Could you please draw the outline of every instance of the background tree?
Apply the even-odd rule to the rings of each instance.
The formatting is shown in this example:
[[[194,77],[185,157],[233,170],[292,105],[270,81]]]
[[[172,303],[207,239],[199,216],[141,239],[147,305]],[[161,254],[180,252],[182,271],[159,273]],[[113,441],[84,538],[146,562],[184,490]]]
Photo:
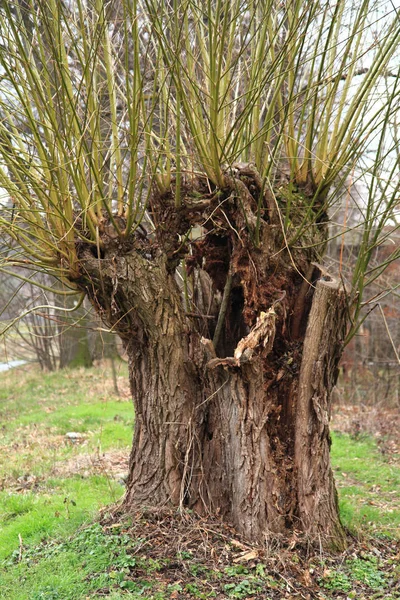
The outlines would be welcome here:
[[[2,223],[10,238],[23,248],[25,266],[49,271],[89,298],[99,315],[123,340],[130,361],[130,383],[137,417],[124,506],[172,504],[220,514],[251,540],[302,530],[312,538],[339,547],[345,543],[329,459],[329,428],[330,396],[345,338],[354,334],[364,288],[371,281],[367,263],[385,225],[391,225],[398,196],[397,165],[390,152],[398,107],[398,75],[394,58],[399,48],[400,24],[395,10],[379,12],[379,6],[365,0],[355,8],[342,0],[334,4],[268,0],[192,1],[127,0],[59,3],[54,0],[24,0],[3,3],[0,13],[2,81],[0,139],[0,183],[14,204]],[[368,184],[360,250],[348,291],[321,265],[329,236],[328,216],[344,189],[364,173]],[[366,165],[364,155],[372,135],[380,139],[373,161]],[[397,256],[396,250],[381,268]]]
[[[74,310],[77,303],[77,294],[61,287],[54,277],[45,273],[31,272],[27,269],[21,268],[10,270],[4,267],[0,273],[0,298],[2,329],[7,328],[7,350],[14,357],[27,361],[36,360],[44,371],[52,371],[61,368],[78,366],[89,367],[93,364],[92,358],[100,358],[101,348],[104,344],[99,335],[99,322],[94,323],[91,307],[81,306]],[[14,249],[11,250],[6,262],[15,261]]]

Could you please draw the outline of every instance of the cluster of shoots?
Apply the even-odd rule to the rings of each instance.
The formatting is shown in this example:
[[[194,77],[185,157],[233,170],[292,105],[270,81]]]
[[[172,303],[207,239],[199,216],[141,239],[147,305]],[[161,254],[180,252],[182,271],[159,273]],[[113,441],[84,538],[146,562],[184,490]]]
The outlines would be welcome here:
[[[309,2],[291,0],[10,0],[0,2],[0,186],[3,195],[0,224],[22,253],[13,252],[11,261],[72,278],[79,272],[76,241],[100,246],[105,225],[122,239],[131,236],[139,225],[153,226],[148,207],[153,191],[173,197],[177,211],[185,202],[186,191],[194,181],[204,177],[210,186],[223,191],[230,171],[236,163],[252,163],[261,177],[262,185],[276,198],[279,184],[285,186],[285,203],[276,200],[288,244],[301,244],[301,233],[320,216],[314,207],[323,205],[324,213],[361,178],[368,178],[368,191],[359,224],[362,241],[353,283],[359,290],[379,273],[379,269],[365,276],[371,254],[394,217],[398,196],[397,118],[399,109],[399,67],[400,17],[393,4],[364,0],[353,4],[351,0]],[[309,208],[301,223],[292,224],[299,190],[306,196]],[[365,160],[372,142],[374,150],[373,160]],[[258,209],[264,210],[262,193]]]

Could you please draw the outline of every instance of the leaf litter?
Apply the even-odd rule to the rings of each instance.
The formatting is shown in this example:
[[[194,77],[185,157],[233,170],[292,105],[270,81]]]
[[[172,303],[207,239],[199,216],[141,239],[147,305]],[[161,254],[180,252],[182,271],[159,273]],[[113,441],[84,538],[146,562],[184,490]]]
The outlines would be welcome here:
[[[288,600],[292,599],[317,600],[356,598],[360,600],[378,598],[389,600],[400,598],[400,541],[373,538],[360,540],[349,537],[349,548],[339,555],[324,553],[310,546],[300,533],[284,543],[272,538],[263,545],[252,545],[240,537],[229,525],[211,517],[202,518],[188,511],[179,511],[166,509],[137,511],[128,518],[116,508],[113,512],[103,511],[101,523],[105,535],[113,535],[117,532],[129,537],[132,544],[131,551],[136,560],[125,574],[126,580],[136,585],[138,581],[148,581],[151,585],[145,598],[157,598],[156,593],[167,590],[172,592],[168,597],[184,600],[194,598],[231,598],[277,600]],[[111,590],[105,588],[102,592],[106,596]],[[149,564],[152,572],[149,580]]]

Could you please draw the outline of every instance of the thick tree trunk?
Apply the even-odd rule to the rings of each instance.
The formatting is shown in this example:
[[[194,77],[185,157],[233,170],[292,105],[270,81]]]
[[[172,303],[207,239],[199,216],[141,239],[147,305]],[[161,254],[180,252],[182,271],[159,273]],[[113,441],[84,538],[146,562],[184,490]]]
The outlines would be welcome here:
[[[219,236],[209,233],[204,240],[193,242],[186,264],[191,285],[190,307],[176,275],[180,247],[169,232],[179,230],[178,214],[166,211],[158,243],[135,239],[128,248],[112,242],[105,246],[101,258],[85,247],[80,254],[84,278],[79,282],[99,314],[122,337],[129,359],[130,380],[136,419],[127,490],[124,505],[127,511],[138,505],[157,506],[172,505],[220,515],[250,540],[262,541],[272,535],[286,537],[302,531],[312,541],[341,548],[345,543],[329,456],[329,420],[331,392],[336,378],[346,320],[345,293],[337,282],[323,274],[311,250],[298,250],[296,255],[285,251],[280,225],[273,221],[272,206],[262,226],[260,244],[250,244],[247,233],[254,223],[242,180],[237,181],[242,208],[228,197],[220,223],[231,224]],[[209,207],[215,229],[217,208]],[[317,225],[313,239],[320,233]],[[173,213],[175,221],[168,220]]]
[[[110,268],[117,274],[126,312],[120,324],[130,363],[130,379],[136,418],[125,504],[127,510],[136,505],[160,506],[169,504],[192,508],[201,513],[208,511],[226,518],[247,538],[260,541],[271,535],[302,531],[315,539],[321,538],[336,546],[343,546],[344,538],[339,519],[336,495],[329,458],[329,432],[328,425],[331,388],[334,384],[344,318],[343,295],[337,283],[318,280],[308,320],[302,353],[295,348],[292,355],[285,353],[278,362],[273,346],[279,347],[275,322],[277,315],[273,307],[258,326],[262,334],[257,339],[257,326],[239,342],[233,357],[217,358],[211,340],[203,338],[191,327],[190,318],[182,314],[179,288],[163,265],[153,265],[150,276],[141,257],[131,257],[105,264],[104,277]],[[255,336],[256,343],[253,356],[251,348]],[[110,307],[114,300],[110,289]]]

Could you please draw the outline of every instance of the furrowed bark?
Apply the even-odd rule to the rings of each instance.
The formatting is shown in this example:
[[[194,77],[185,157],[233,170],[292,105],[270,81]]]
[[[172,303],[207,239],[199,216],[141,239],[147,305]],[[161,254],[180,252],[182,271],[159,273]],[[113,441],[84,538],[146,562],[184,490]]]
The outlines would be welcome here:
[[[85,247],[80,253],[82,276],[79,286],[84,289],[99,314],[122,338],[129,357],[130,382],[135,411],[135,430],[124,507],[129,512],[139,505],[188,507],[198,512],[217,514],[234,525],[248,540],[261,542],[272,536],[289,537],[300,532],[324,545],[342,547],[345,539],[339,518],[336,494],[329,458],[329,418],[331,390],[334,385],[346,318],[344,293],[335,281],[311,281],[318,271],[314,249],[296,250],[295,254],[286,251],[280,225],[262,220],[259,246],[254,248],[251,229],[256,221],[252,212],[257,206],[250,192],[252,172],[240,167],[243,181],[232,180],[224,203],[201,202],[201,216],[184,209],[175,210],[167,198],[155,199],[157,215],[163,210],[164,224],[159,225],[157,242],[134,238],[126,248],[106,239],[100,257]],[[209,231],[187,249],[180,240],[191,219],[208,223]],[[191,306],[184,298],[175,271],[183,255],[192,287]],[[316,223],[313,235],[324,239],[324,230]]]
[[[99,315],[120,333],[128,355],[130,384],[135,408],[135,430],[128,477],[126,505],[133,503],[157,505],[171,503],[177,505],[182,497],[183,472],[190,442],[191,422],[197,418],[196,409],[202,397],[188,322],[181,310],[180,291],[173,276],[168,271],[164,260],[147,260],[135,251],[125,256],[99,260],[86,253],[84,262],[86,271],[98,285],[85,288]]]
[[[338,520],[338,506],[329,454],[330,444],[329,426],[332,390],[336,382],[338,363],[341,355],[346,317],[346,305],[345,292],[338,281],[321,279],[317,283],[303,347],[303,357],[300,374],[296,421],[295,462],[297,472],[299,516],[303,530],[316,537],[323,536],[331,540],[333,545],[339,548],[345,544],[343,532]]]

